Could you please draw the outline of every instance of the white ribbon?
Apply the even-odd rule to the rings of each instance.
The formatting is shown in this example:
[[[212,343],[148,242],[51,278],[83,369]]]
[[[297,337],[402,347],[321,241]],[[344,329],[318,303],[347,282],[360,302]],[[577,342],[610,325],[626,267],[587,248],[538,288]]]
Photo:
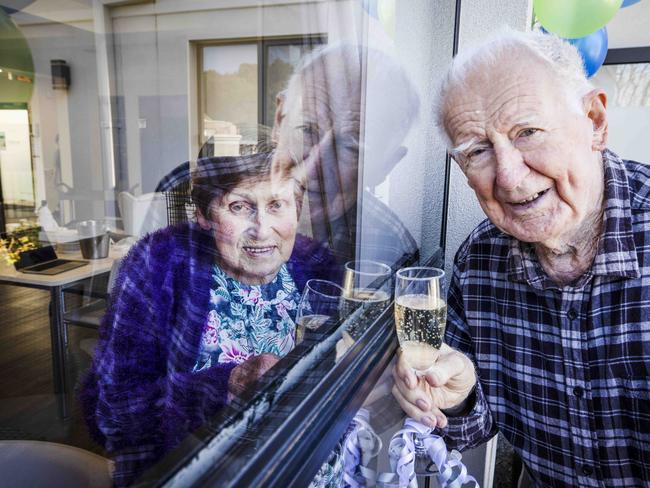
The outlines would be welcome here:
[[[344,482],[344,486],[349,486],[353,488],[359,488],[363,486],[374,486],[376,478],[376,472],[366,466],[372,458],[376,457],[381,450],[382,446],[381,440],[375,433],[369,422],[369,413],[366,409],[362,408],[357,412],[353,420],[354,428],[345,441],[343,456],[344,472],[343,476]]]
[[[470,487],[479,488],[479,484],[472,476],[467,473],[467,469],[461,461],[461,454],[457,451],[448,452],[443,439],[439,436],[432,433],[432,429],[408,417],[403,428],[394,435],[389,446],[389,454],[392,473],[383,473],[378,476],[377,480],[379,484],[393,486],[397,483],[400,488],[417,488],[418,486],[415,470],[416,451],[415,444],[415,438],[423,445],[432,461],[438,468],[437,478],[441,486],[445,488],[460,488],[466,484]]]

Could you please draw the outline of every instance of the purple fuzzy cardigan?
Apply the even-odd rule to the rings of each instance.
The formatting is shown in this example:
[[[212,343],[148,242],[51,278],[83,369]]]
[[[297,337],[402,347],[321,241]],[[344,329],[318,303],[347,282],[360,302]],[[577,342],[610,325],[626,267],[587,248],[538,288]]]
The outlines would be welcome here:
[[[137,243],[124,260],[111,297],[111,304],[103,320],[93,365],[82,386],[81,399],[85,417],[94,438],[103,445],[115,461],[114,483],[118,486],[129,485],[140,474],[225,405],[229,375],[235,364],[218,364],[207,370],[193,373],[209,302],[211,283],[210,272],[214,259],[213,237],[195,224],[190,223],[163,229],[147,236]],[[332,270],[340,269],[326,249],[307,238],[298,235],[288,268],[300,290],[310,277],[334,278]]]

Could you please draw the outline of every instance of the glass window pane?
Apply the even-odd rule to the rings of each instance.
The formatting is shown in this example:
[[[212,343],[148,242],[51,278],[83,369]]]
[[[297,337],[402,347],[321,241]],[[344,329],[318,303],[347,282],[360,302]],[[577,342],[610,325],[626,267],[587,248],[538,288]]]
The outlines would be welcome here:
[[[202,99],[202,113],[203,129],[200,141],[211,146],[211,155],[220,156],[230,156],[254,152],[258,141],[258,64],[256,43],[224,46],[207,46],[202,48],[202,71],[201,75]]]
[[[266,47],[265,74],[266,78],[265,83],[265,115],[264,122],[266,126],[272,127],[274,123],[274,117],[276,106],[276,99],[277,95],[285,90],[290,77],[303,57],[310,52],[320,44],[319,40],[310,40],[306,43],[300,43],[280,45],[270,45]]]
[[[34,212],[35,208],[32,163],[28,114],[28,110],[6,109],[0,109],[0,181],[2,185],[1,192],[5,215],[4,214],[5,224],[17,224],[22,220],[34,220]]]
[[[17,10],[0,8],[0,35],[8,28],[21,49],[20,66],[0,58],[0,92],[0,171],[5,222],[0,221],[3,251],[0,264],[0,438],[23,440],[36,457],[41,441],[55,442],[62,457],[70,445],[83,450],[77,464],[96,471],[109,484],[108,460],[113,462],[116,484],[190,476],[235,479],[259,448],[269,445],[277,428],[299,421],[290,414],[326,383],[336,384],[339,370],[374,344],[376,319],[391,306],[395,269],[439,256],[444,150],[433,132],[430,110],[436,77],[451,59],[453,9],[443,10],[445,30],[426,22],[410,27],[418,14],[400,6],[395,18],[383,19],[362,0],[310,2],[233,2],[219,6],[164,0],[157,2],[26,2]],[[10,79],[6,67],[22,77]],[[19,131],[10,118],[20,116]]]

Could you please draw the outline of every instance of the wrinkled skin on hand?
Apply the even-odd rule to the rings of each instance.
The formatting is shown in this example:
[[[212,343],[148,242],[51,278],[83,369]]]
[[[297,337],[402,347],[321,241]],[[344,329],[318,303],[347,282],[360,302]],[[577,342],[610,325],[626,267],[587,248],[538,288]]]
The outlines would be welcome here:
[[[234,397],[239,397],[254,383],[279,361],[280,357],[270,353],[265,353],[258,356],[253,357],[235,367],[231,372],[228,384],[228,403],[230,403]]]
[[[434,363],[423,375],[418,377],[408,363],[406,355],[399,350],[397,361],[393,370],[394,385],[392,390],[393,394],[405,413],[412,418],[432,427],[444,428],[447,424],[447,418],[441,410],[455,407],[461,404],[468,396],[474,387],[476,380],[475,368],[471,360],[465,355],[443,344],[440,350],[440,354]]]

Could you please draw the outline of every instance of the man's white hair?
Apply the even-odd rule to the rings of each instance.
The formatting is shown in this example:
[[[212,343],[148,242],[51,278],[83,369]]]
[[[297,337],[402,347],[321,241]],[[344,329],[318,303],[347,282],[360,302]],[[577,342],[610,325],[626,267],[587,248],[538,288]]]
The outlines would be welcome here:
[[[470,74],[480,70],[489,74],[490,68],[505,62],[513,64],[519,62],[517,51],[525,50],[543,62],[551,74],[556,77],[559,86],[564,90],[568,103],[576,110],[582,110],[582,98],[593,89],[593,85],[588,81],[581,56],[575,47],[557,36],[539,31],[526,32],[504,29],[494,37],[474,48],[463,51],[456,56],[439,87],[435,103],[435,118],[439,133],[449,149],[452,141],[446,131],[444,119],[447,107],[447,97],[451,91],[463,85]]]
[[[389,162],[382,166],[380,155],[389,159],[403,142],[419,115],[420,99],[417,89],[400,63],[392,56],[380,50],[345,42],[341,42],[317,48],[304,57],[289,81],[285,91],[284,116],[294,107],[305,102],[304,97],[309,94],[313,103],[314,98],[327,107],[333,123],[346,119],[350,112],[355,112],[358,125],[363,118],[364,127],[356,127],[364,132],[358,135],[365,145],[365,157],[373,159],[376,167],[388,171]],[[390,165],[397,164],[395,159]]]

